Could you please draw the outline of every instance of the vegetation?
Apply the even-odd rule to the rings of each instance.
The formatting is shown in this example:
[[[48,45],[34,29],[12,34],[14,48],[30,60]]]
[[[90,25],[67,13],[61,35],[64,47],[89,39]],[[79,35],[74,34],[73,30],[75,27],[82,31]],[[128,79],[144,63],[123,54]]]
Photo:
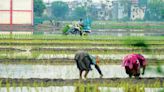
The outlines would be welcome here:
[[[118,55],[122,55],[132,53],[142,53],[142,54],[151,56],[152,55],[161,55],[163,54],[164,46],[163,48],[164,42],[164,38],[163,36],[153,37],[154,36],[146,37],[135,37],[137,36],[131,37],[122,37],[102,36],[91,36],[83,37],[70,35],[66,36],[58,35],[12,35],[12,38],[10,38],[10,35],[0,35],[0,58],[2,59],[6,59],[3,61],[10,61],[12,58],[14,62],[24,61],[22,62],[33,61],[39,61],[35,59],[41,59],[45,57],[47,55],[46,57],[50,57],[52,58],[45,58],[47,59],[42,61],[45,62],[49,62],[49,59],[53,58],[54,56],[61,55],[61,58],[63,58],[62,55],[69,57],[72,57],[77,50],[86,50],[90,53],[94,55],[102,55],[101,57],[108,55],[112,55],[115,54],[115,58]],[[120,58],[116,58],[116,60],[112,59],[105,59],[102,61],[108,63],[110,62],[117,63],[121,61]],[[159,60],[154,57],[153,57],[148,61],[154,61],[151,63],[161,62],[159,63],[163,62],[163,59]],[[62,61],[70,61],[72,62],[71,58],[68,60],[66,59]],[[57,59],[53,61],[61,61],[63,60],[61,59]]]
[[[46,89],[49,90],[53,87],[55,88],[56,87],[60,87],[62,88],[64,86],[70,88],[68,87],[73,87],[75,92],[99,92],[104,88],[106,88],[106,91],[104,90],[106,92],[110,92],[111,90],[111,88],[115,88],[119,89],[117,91],[131,92],[145,92],[145,88],[160,88],[164,87],[163,85],[161,85],[159,81],[157,81],[153,84],[140,84],[143,82],[135,84],[131,82],[126,81],[118,82],[120,83],[114,82],[109,82],[111,83],[106,82],[100,83],[102,84],[92,83],[86,83],[83,81],[81,81],[81,83],[76,82],[76,83],[69,85],[71,84],[66,83],[67,86],[64,85],[59,83],[60,82],[56,83],[52,81],[45,82],[43,81],[34,81],[31,83],[30,83],[27,81],[26,83],[22,81],[16,82],[16,81],[11,83],[10,81],[6,80],[5,85],[1,82],[0,89],[1,90],[5,88],[7,89],[4,89],[8,92],[12,92],[12,89],[16,89],[22,92],[22,91],[31,92],[38,92],[42,91]],[[161,92],[163,92],[162,90]],[[32,90],[33,89],[35,90]]]
[[[164,6],[164,1],[162,0],[149,0],[148,4],[147,5],[148,9],[147,7],[145,18],[147,20],[155,20],[160,21],[164,19],[163,16],[164,7],[163,4]]]
[[[131,0],[119,0],[118,2],[115,2],[113,1],[112,7],[116,7],[111,9],[112,12],[111,12],[111,14],[103,14],[103,10],[106,9],[105,7],[108,6],[108,3],[105,4],[104,3],[101,3],[99,4],[99,7],[97,7],[98,6],[93,4],[93,2],[91,1],[90,2],[89,1],[86,3],[78,3],[77,2],[75,4],[79,4],[79,5],[76,5],[72,7],[68,7],[68,4],[64,2],[61,2],[61,1],[56,1],[51,4],[52,7],[50,7],[52,11],[51,14],[54,16],[51,16],[51,17],[55,16],[55,17],[57,20],[77,20],[78,18],[82,18],[86,16],[86,14],[89,15],[92,19],[94,19],[94,20],[99,20],[99,19],[104,20],[104,17],[109,16],[110,18],[106,20],[115,20],[115,21],[130,21],[131,15],[133,15],[131,14],[131,8],[134,4],[131,2]],[[145,13],[144,19],[136,20],[136,21],[143,21],[146,20],[146,21],[163,21],[164,20],[164,6],[163,5],[164,4],[164,1],[163,0],[138,0],[138,4],[136,6],[138,6],[139,8],[142,8],[145,7],[145,10],[144,13]],[[45,8],[43,7],[43,8],[41,6],[43,6],[42,4],[40,5],[41,8],[40,8],[41,10],[40,11],[42,11],[43,8]],[[118,11],[121,11],[119,10],[120,8],[117,7],[121,7],[122,10],[121,10],[122,12],[118,12]],[[104,0],[104,1],[108,2],[108,0]],[[118,16],[121,16],[121,18],[119,18]],[[118,15],[119,14],[121,13],[121,15]],[[118,15],[118,16],[115,16],[115,15]],[[49,8],[48,6],[47,8]],[[123,17],[121,15],[123,15]]]
[[[85,7],[76,7],[74,11],[73,12],[73,18],[77,20],[79,20],[80,18],[84,18],[82,19],[86,18],[86,14],[87,12]]]
[[[51,6],[52,11],[51,12],[53,16],[57,19],[62,19],[62,20],[66,18],[69,11],[69,8],[67,3],[60,1],[56,1],[52,3]]]
[[[34,0],[34,10],[35,16],[41,17],[44,11],[44,10],[46,7],[42,0]]]

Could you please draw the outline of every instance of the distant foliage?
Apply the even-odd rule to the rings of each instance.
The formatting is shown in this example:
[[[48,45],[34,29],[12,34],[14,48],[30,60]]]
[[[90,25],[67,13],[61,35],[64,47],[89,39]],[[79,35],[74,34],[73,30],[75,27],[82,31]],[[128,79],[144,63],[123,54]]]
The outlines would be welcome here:
[[[41,17],[44,11],[44,10],[46,7],[42,0],[34,0],[34,12],[36,16]]]
[[[85,7],[76,7],[74,11],[73,12],[73,17],[76,19],[85,18],[86,16],[87,11],[86,11]]]
[[[64,2],[60,1],[56,1],[52,3],[51,8],[51,12],[54,17],[56,17],[56,19],[66,19],[64,18],[68,15],[69,9],[68,4]]]
[[[147,11],[146,9],[145,19],[148,20],[161,20],[159,21],[164,20],[164,1],[162,0],[150,0],[147,5]]]

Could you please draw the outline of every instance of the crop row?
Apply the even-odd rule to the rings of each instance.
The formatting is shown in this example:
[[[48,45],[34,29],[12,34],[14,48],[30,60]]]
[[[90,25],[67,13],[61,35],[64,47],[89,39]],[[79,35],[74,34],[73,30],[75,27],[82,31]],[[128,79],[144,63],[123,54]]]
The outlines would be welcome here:
[[[54,34],[50,35],[46,34],[48,35],[30,35],[26,34],[28,35],[22,34],[12,34],[14,35],[1,34],[0,37],[1,40],[6,39],[26,39],[24,40],[28,39],[26,40],[30,39],[28,40],[34,39],[49,40],[55,40],[59,39],[64,40],[117,40],[132,39],[138,39],[153,40],[164,40],[164,37],[162,36],[145,36],[147,37],[143,36],[139,37],[135,36],[121,36],[117,37],[115,36],[111,36],[105,35],[107,36],[101,35],[103,36],[99,35],[91,35],[82,37],[78,35],[67,35],[69,36],[62,35],[58,35]]]

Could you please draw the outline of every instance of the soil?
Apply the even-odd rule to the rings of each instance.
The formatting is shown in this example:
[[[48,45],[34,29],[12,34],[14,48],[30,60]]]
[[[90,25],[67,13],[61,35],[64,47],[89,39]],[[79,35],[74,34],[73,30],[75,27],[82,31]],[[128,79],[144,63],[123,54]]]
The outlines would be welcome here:
[[[75,79],[42,79],[38,78],[22,79],[18,79],[4,78],[0,78],[2,86],[6,86],[7,83],[12,84],[10,85],[11,87],[14,82],[16,84],[13,86],[28,86],[26,85],[35,86],[41,86],[41,84],[44,84],[44,86],[66,86],[70,85],[74,86],[74,85],[79,83],[82,84],[96,84],[100,86],[105,86],[109,84],[113,84],[109,86],[116,86],[114,87],[120,86],[124,86],[120,84],[122,83],[132,84],[136,85],[137,84],[141,85],[144,84],[146,88],[147,87],[157,86],[158,83],[158,86],[162,87],[164,86],[163,82],[164,84],[164,77],[151,77],[149,78],[143,78],[139,79],[131,78],[99,78],[83,80]],[[36,85],[33,85],[34,84]]]
[[[71,64],[75,64],[75,61],[73,59],[65,58],[58,58],[44,59],[16,59],[10,58],[12,59],[7,58],[5,59],[0,59],[0,63],[5,64],[44,64],[42,65],[47,64],[59,65],[57,64],[64,65]],[[103,61],[102,59],[100,64],[103,64],[101,65],[106,64],[119,64],[119,65],[121,64],[121,60],[117,59],[119,60],[115,60],[105,59]],[[150,65],[155,65],[164,64],[163,60],[164,62],[164,60],[149,59],[148,58],[149,64]]]

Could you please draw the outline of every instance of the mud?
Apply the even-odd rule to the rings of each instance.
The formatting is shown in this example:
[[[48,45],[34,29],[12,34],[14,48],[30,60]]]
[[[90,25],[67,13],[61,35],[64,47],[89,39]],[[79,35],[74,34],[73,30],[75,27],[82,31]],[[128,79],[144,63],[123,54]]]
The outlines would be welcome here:
[[[145,86],[149,86],[148,87],[153,85],[153,84],[158,82],[161,87],[163,87],[164,80],[164,76],[163,78],[159,77],[160,78],[156,77],[151,77],[149,78],[143,78],[139,79],[131,78],[133,79],[127,78],[99,78],[83,80],[75,79],[42,79],[38,78],[22,79],[18,79],[4,78],[0,78],[2,86],[6,86],[7,83],[11,84],[15,83],[14,87],[15,86],[26,86],[30,84],[34,84],[34,83],[38,85],[36,86],[41,86],[42,83],[44,83],[44,86],[54,86],[61,85],[59,86],[66,85],[64,86],[69,85],[74,85],[79,83],[82,84],[98,84],[100,86],[108,85],[109,84],[113,84],[109,86],[122,86],[119,84],[123,83],[132,84],[145,84]],[[35,85],[30,85],[33,86]]]
[[[116,44],[106,43],[108,44],[100,43],[102,44],[98,43],[57,43],[59,42],[51,43],[24,43],[10,42],[12,43],[5,42],[1,42],[0,44],[3,45],[8,45],[13,46],[11,45],[22,46],[43,46],[47,45],[45,46],[49,45],[60,46],[62,45],[67,46],[76,46],[74,45],[79,46],[128,46],[125,44],[119,44],[121,43]],[[164,44],[161,44],[154,43],[150,44],[147,45],[151,46],[164,46]]]
[[[60,64],[61,65],[73,64],[76,62],[72,59],[68,58],[57,58],[43,59],[35,59],[37,58],[26,59],[28,58],[24,59],[9,58],[4,58],[6,59],[0,59],[0,65],[1,63],[4,64],[39,64],[43,65],[41,64],[52,65],[50,64],[56,65]],[[119,59],[111,60],[113,59],[102,59],[100,64],[121,64],[121,60]],[[164,60],[150,59],[146,59],[149,61],[149,65],[153,65],[164,64],[163,60],[164,62]]]

